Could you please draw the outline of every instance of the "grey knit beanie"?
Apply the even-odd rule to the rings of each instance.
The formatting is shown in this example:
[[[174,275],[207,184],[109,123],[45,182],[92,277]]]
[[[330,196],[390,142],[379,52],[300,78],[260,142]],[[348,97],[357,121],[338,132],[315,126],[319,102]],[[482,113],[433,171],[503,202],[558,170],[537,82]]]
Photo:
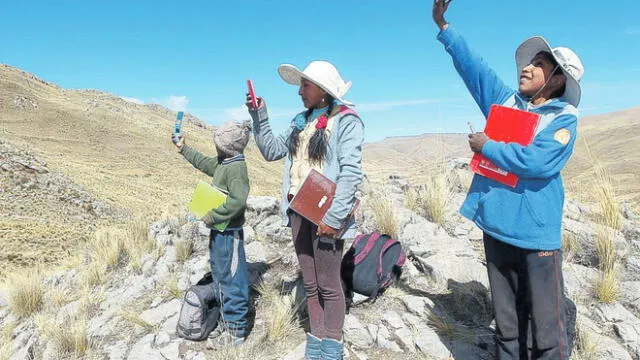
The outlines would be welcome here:
[[[229,121],[216,128],[213,134],[213,138],[216,146],[228,156],[234,156],[243,152],[249,140],[251,129],[250,122],[248,121],[239,122]]]

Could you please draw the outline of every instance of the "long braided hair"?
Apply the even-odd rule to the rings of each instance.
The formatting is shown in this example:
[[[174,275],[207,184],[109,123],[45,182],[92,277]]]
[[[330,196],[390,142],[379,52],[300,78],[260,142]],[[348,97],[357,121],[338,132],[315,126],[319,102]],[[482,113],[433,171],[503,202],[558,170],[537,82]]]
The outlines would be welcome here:
[[[326,122],[322,125],[317,125],[315,131],[309,141],[307,150],[311,164],[318,165],[324,161],[326,157],[328,142],[328,136],[326,130]],[[293,131],[291,133],[287,143],[289,152],[292,156],[296,156],[300,142],[299,133],[304,130],[304,126],[294,126]],[[326,112],[318,118],[320,119],[323,115],[327,120],[330,116],[334,108],[334,103],[335,99],[327,94],[328,104],[329,104]],[[309,119],[309,118],[313,112],[313,108],[308,108],[302,117],[304,115],[305,126]]]

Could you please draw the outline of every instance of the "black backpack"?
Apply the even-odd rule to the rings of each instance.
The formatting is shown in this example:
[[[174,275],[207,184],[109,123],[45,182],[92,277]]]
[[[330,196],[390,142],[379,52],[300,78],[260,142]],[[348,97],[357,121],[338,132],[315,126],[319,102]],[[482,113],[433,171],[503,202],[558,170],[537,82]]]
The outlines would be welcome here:
[[[354,241],[350,248],[343,257],[341,267],[341,274],[349,299],[352,292],[368,296],[368,301],[373,301],[400,277],[402,267],[407,259],[399,241],[377,231],[372,233],[359,235]]]
[[[217,327],[221,311],[221,303],[214,289],[212,276],[208,272],[197,284],[192,286],[186,291],[177,324],[176,329],[177,335],[185,339],[199,341],[207,339],[208,335]]]

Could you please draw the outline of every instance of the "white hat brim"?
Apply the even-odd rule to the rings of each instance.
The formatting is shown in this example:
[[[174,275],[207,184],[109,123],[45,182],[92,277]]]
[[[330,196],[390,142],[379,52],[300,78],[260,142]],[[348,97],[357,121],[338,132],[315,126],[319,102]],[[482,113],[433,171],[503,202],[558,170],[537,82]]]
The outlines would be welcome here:
[[[301,79],[303,78],[313,83],[319,87],[330,95],[335,99],[347,106],[356,106],[353,103],[339,96],[333,91],[327,88],[322,84],[318,81],[306,75],[303,71],[299,70],[296,66],[289,64],[283,64],[278,67],[278,72],[281,78],[287,83],[293,85],[299,86],[301,83]]]
[[[516,53],[517,76],[519,77],[524,67],[528,65],[535,56],[540,52],[547,52],[551,54],[558,63],[562,63],[556,56],[553,50],[547,41],[543,38],[539,36],[535,36],[526,40],[517,48]],[[563,95],[567,102],[576,107],[579,105],[581,94],[581,88],[579,82],[561,66],[561,68],[566,78],[565,91]]]

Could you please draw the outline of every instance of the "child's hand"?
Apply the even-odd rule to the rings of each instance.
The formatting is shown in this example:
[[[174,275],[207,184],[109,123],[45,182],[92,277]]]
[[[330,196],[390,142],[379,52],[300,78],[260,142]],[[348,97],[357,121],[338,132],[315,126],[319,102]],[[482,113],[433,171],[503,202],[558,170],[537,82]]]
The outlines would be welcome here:
[[[444,30],[447,28],[448,24],[444,18],[444,15],[447,10],[449,5],[452,0],[434,0],[432,12],[433,19],[436,24],[440,30]]]
[[[203,216],[201,220],[209,227],[213,226],[214,224],[214,220],[212,216],[208,213],[204,216]]]
[[[468,135],[469,139],[469,143],[470,147],[473,152],[480,153],[482,150],[483,145],[489,140],[488,136],[484,133],[480,132],[471,134]]]
[[[257,97],[257,100],[258,108],[253,109],[252,99],[250,94],[248,92],[246,95],[246,101],[245,105],[246,105],[249,111],[256,111],[261,108],[265,106],[265,103],[262,97]]]
[[[335,238],[337,234],[337,230],[327,225],[323,222],[321,221],[319,225],[317,230],[316,235],[320,237],[325,236],[323,237]]]
[[[176,147],[181,150],[184,145],[185,145],[184,136],[185,135],[181,134],[176,137],[177,136],[172,136],[172,141]]]

